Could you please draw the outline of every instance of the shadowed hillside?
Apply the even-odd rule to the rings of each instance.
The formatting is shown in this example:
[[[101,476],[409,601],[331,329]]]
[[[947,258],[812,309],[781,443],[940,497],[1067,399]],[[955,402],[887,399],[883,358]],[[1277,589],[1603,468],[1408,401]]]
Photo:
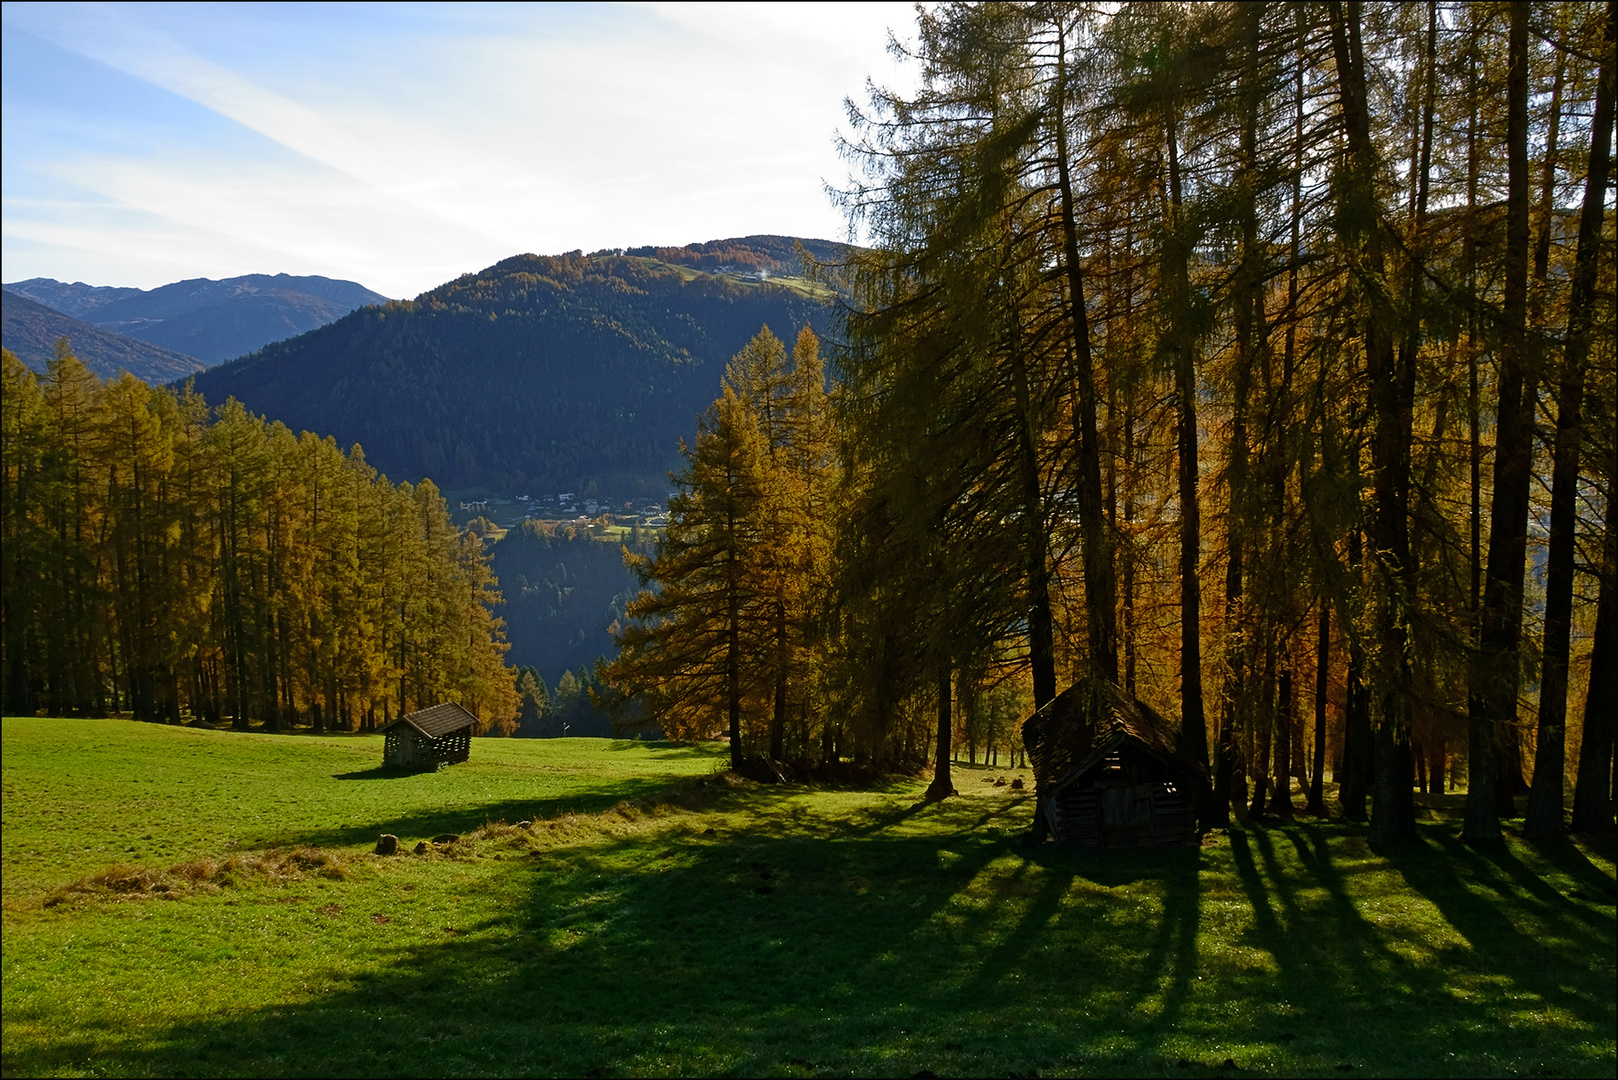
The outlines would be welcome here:
[[[579,488],[592,480],[628,495],[661,495],[681,441],[694,435],[697,415],[715,398],[726,362],[766,323],[783,335],[806,323],[823,332],[830,318],[827,294],[798,279],[777,283],[710,274],[647,257],[572,254],[561,256],[520,255],[432,290],[413,301],[362,309],[332,324],[199,375],[195,387],[214,403],[233,397],[292,428],[334,435],[343,446],[358,441],[372,464],[399,480],[429,476],[445,488],[485,487],[506,492]]]

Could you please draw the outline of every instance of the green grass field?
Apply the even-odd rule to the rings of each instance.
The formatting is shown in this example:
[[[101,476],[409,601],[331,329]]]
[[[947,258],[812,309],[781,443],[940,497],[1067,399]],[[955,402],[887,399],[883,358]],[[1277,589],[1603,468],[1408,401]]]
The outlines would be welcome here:
[[[597,810],[657,791],[674,779],[713,772],[721,758],[711,751],[598,740],[552,740],[541,747],[529,741],[479,739],[473,761],[437,774],[395,775],[381,771],[381,736],[252,735],[98,720],[5,718],[0,733],[4,804],[3,895],[7,900],[116,863],[163,863],[280,846],[370,847],[382,831],[415,838],[471,829],[489,820],[515,820]]]
[[[1012,773],[959,769],[960,798],[926,806],[915,782],[868,792],[760,786],[712,777],[721,760],[713,751],[605,741],[476,741],[473,763],[418,777],[379,776],[376,738],[239,735],[100,721],[4,720],[3,1070],[7,1075],[820,1074],[1055,1074],[1612,1075],[1615,1067],[1614,865],[1612,844],[1471,851],[1457,844],[1449,807],[1428,808],[1421,844],[1387,858],[1367,850],[1362,827],[1306,821],[1217,833],[1200,849],[1096,857],[1021,845],[1027,796],[983,781]],[[369,845],[385,830],[411,844],[441,832],[463,832],[463,840],[416,856],[374,857]]]

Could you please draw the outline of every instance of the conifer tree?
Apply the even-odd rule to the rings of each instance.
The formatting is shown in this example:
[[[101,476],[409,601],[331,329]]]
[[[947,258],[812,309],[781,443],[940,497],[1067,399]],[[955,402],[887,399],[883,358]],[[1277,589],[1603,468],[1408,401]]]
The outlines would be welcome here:
[[[708,738],[723,732],[729,736],[732,768],[741,769],[745,758],[743,712],[756,712],[755,668],[749,662],[763,654],[758,606],[759,516],[766,494],[762,470],[767,452],[759,431],[737,391],[728,386],[702,422],[695,442],[687,452],[687,467],[675,478],[681,489],[670,501],[670,521],[655,556],[626,555],[647,586],[625,611],[630,621],[619,637],[620,654],[603,672],[622,699],[641,708],[644,719],[672,739]]]
[[[1579,473],[1586,370],[1593,332],[1597,269],[1610,161],[1618,64],[1613,57],[1618,36],[1618,3],[1607,1],[1590,145],[1558,392],[1551,492],[1543,662],[1534,776],[1524,834],[1543,839],[1562,833],[1568,676],[1575,553],[1575,502]],[[1550,207],[1543,238],[1548,248]],[[1612,507],[1608,502],[1609,531]]]

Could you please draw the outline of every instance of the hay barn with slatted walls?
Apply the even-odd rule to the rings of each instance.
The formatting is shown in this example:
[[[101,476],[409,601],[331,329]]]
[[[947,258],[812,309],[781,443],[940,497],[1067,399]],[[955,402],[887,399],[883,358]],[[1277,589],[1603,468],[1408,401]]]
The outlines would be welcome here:
[[[479,723],[478,718],[457,703],[444,703],[407,714],[382,729],[385,735],[384,766],[412,770],[433,770],[443,765],[468,761],[472,735]]]
[[[1206,765],[1183,752],[1177,724],[1106,681],[1085,680],[1064,692],[1025,722],[1022,735],[1035,773],[1037,798],[1053,837],[1060,843],[1087,849],[1122,849],[1197,842],[1196,813],[1209,784]]]

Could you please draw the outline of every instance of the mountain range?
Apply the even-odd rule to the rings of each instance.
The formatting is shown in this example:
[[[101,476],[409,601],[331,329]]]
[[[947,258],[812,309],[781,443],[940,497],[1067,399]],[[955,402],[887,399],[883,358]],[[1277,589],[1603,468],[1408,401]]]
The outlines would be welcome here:
[[[728,360],[766,324],[789,345],[804,324],[824,335],[831,322],[833,292],[802,277],[801,251],[821,260],[837,259],[844,249],[830,242],[761,235],[677,248],[642,248],[549,256],[519,255],[408,300],[359,309],[325,326],[198,374],[194,386],[212,403],[231,397],[274,420],[363,446],[368,461],[395,479],[430,477],[443,488],[504,492],[600,489],[635,498],[667,493],[667,472],[678,465],[680,442],[694,437],[698,415],[716,398]]]
[[[149,290],[61,282],[43,277],[6,284],[4,290],[84,323],[199,360],[199,368],[247,354],[271,342],[298,335],[335,320],[361,306],[383,303],[388,299],[356,283],[317,276],[265,275],[255,274],[221,280],[189,279]],[[69,334],[76,353],[93,368],[97,368],[76,336]],[[6,346],[23,355],[8,339]]]
[[[60,338],[66,337],[78,358],[101,378],[116,378],[122,369],[151,384],[178,380],[202,370],[207,366],[199,359],[84,322],[6,289],[0,307],[0,342],[36,373],[44,373]]]

